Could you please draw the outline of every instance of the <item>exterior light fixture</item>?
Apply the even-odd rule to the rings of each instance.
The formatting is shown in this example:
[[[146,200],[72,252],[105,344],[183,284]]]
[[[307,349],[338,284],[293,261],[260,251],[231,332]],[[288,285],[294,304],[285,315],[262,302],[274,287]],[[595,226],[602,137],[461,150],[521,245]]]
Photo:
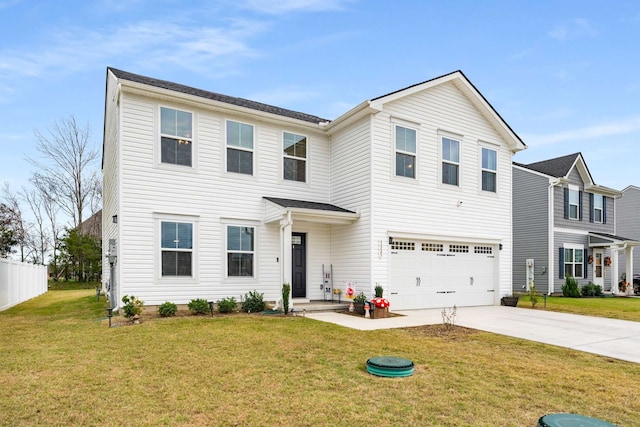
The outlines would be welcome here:
[[[117,214],[115,215],[113,215],[112,218],[112,222],[115,224],[117,224],[118,220],[118,218]]]

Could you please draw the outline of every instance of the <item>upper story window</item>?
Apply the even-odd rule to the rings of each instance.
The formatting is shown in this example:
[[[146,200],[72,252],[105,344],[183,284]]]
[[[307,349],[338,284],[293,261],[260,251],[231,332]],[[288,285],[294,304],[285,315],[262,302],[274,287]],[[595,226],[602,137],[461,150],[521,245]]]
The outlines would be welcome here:
[[[161,125],[161,162],[166,163],[187,166],[192,166],[192,145],[193,140],[192,123],[192,113],[165,107],[160,107]]]
[[[494,150],[486,148],[482,148],[482,191],[496,192],[497,186],[497,152]]]
[[[565,218],[572,219],[581,220],[581,193],[578,188],[579,187],[570,186],[567,188],[565,188]]]
[[[307,146],[307,138],[308,137],[287,132],[283,132],[283,161],[284,179],[293,181],[306,182]]]
[[[246,226],[237,226],[227,225],[227,277],[254,277],[254,244],[255,228]]]
[[[592,194],[593,201],[592,204],[592,214],[593,222],[597,222],[600,223],[604,222],[604,196],[597,194]]]
[[[395,128],[395,148],[396,170],[396,176],[401,176],[411,178],[415,178],[416,168],[416,130],[396,125]]]
[[[251,125],[232,121],[228,120],[226,128],[226,142],[227,148],[226,152],[227,158],[227,172],[233,172],[251,175],[253,174],[254,127]]]
[[[175,222],[163,221],[161,224],[161,250],[162,276],[192,276],[193,231],[193,224],[184,222]]]
[[[442,183],[459,186],[460,148],[460,142],[456,140],[445,137],[442,137]]]

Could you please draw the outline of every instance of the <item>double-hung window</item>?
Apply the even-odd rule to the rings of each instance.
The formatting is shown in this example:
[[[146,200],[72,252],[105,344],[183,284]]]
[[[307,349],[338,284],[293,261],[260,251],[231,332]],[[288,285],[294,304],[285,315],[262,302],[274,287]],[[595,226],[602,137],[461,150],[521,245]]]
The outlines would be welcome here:
[[[456,140],[445,137],[442,137],[442,183],[459,186],[460,149],[460,142]]]
[[[227,277],[254,277],[254,258],[255,253],[254,249],[255,241],[255,228],[248,226],[237,226],[227,225]]]
[[[584,262],[584,248],[570,248],[564,247],[564,275],[578,278],[579,277],[583,277],[584,271],[583,272]]]
[[[307,147],[307,138],[308,137],[287,132],[283,132],[283,161],[284,179],[287,180],[302,182],[306,182]]]
[[[482,148],[482,190],[496,193],[497,183],[497,152],[494,150],[486,148]]]
[[[396,125],[395,128],[395,149],[396,171],[396,176],[415,178],[416,170],[416,130]]]
[[[179,222],[161,221],[161,251],[162,265],[161,269],[163,277],[168,276],[192,276],[193,231],[193,223]]]
[[[604,199],[603,195],[593,194],[593,221],[599,223],[603,222],[603,213]]]
[[[568,215],[570,219],[579,219],[579,205],[580,207],[579,198],[579,190],[570,187],[568,191],[569,199],[568,203],[569,207]]]
[[[192,122],[192,113],[165,107],[160,107],[161,127],[161,162],[164,163],[186,166],[192,166],[192,147],[193,143]]]
[[[226,121],[227,168],[227,172],[233,172],[251,175],[253,174],[253,160],[254,138],[254,128],[252,125],[231,121]]]

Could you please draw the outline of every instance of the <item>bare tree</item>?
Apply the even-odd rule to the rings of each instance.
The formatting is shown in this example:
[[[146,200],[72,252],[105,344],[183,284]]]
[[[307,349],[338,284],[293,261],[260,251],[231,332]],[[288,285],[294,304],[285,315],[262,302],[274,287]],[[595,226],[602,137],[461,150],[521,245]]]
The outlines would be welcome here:
[[[38,140],[37,149],[44,157],[42,161],[31,158],[26,159],[37,168],[31,179],[34,185],[39,189],[50,195],[52,200],[72,219],[73,228],[78,228],[82,223],[84,216],[85,208],[91,208],[94,203],[97,174],[91,170],[92,164],[98,157],[99,153],[90,143],[90,131],[88,125],[83,128],[78,125],[73,115],[54,123],[47,136],[36,130],[35,135]]]
[[[28,203],[34,218],[34,222],[30,228],[31,233],[27,243],[32,245],[33,259],[34,263],[46,264],[45,259],[46,255],[50,248],[51,240],[50,232],[48,228],[45,205],[49,198],[37,189],[28,189],[23,187],[20,196]]]
[[[25,219],[22,212],[18,195],[11,190],[8,182],[4,182],[4,185],[2,189],[2,194],[6,211],[5,215],[10,221],[13,233],[13,237],[19,250],[20,256],[20,261],[24,262],[28,258],[30,249],[29,240],[29,224]]]

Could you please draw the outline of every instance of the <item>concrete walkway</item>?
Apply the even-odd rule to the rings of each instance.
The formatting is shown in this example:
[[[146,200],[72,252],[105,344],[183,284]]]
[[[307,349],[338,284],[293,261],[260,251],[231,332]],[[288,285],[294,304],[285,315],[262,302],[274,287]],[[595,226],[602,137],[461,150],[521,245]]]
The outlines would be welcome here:
[[[636,322],[539,310],[498,306],[485,306],[481,307],[461,307],[457,309],[456,325],[494,333],[573,349],[632,362],[640,363],[640,322]],[[407,327],[442,323],[442,309],[399,311],[403,316],[372,320],[335,312],[327,312],[307,313],[307,317],[359,330],[370,330]]]

